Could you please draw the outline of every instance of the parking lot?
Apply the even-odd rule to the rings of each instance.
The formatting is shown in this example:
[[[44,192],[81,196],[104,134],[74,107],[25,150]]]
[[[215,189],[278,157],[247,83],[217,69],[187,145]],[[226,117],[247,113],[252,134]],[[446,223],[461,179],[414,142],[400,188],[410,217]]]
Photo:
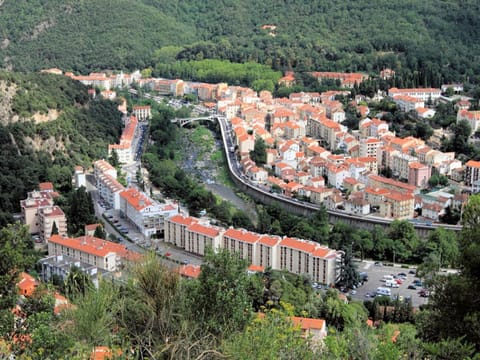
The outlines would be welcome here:
[[[373,261],[357,262],[357,270],[360,272],[366,272],[368,275],[368,281],[363,285],[356,289],[356,293],[351,295],[352,299],[363,300],[361,301],[372,299],[376,292],[378,287],[385,287],[385,282],[382,280],[385,275],[393,275],[397,276],[400,273],[404,273],[407,275],[405,280],[397,288],[389,287],[391,291],[392,297],[397,296],[405,298],[411,297],[413,306],[417,307],[428,302],[428,298],[419,296],[419,292],[423,288],[416,285],[416,289],[408,289],[408,286],[412,284],[415,280],[420,280],[415,274],[408,273],[415,270],[413,267],[408,269],[397,266],[376,265]]]

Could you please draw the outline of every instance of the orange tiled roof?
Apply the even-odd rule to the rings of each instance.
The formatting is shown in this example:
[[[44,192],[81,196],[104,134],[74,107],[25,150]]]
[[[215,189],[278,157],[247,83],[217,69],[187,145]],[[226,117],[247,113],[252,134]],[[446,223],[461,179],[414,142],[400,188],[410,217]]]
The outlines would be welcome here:
[[[182,276],[184,276],[190,278],[198,278],[200,274],[202,268],[198,265],[188,264],[187,265],[183,265],[177,268],[176,271],[177,272]]]
[[[126,200],[129,204],[131,206],[137,210],[138,211],[139,211],[153,204],[150,200],[150,199],[134,188],[128,188],[120,193],[120,196]]]
[[[228,237],[232,239],[238,240],[244,242],[250,243],[254,243],[258,241],[260,239],[260,235],[243,229],[240,229],[228,228],[224,234],[224,237]]]
[[[218,236],[220,233],[219,229],[209,226],[205,226],[198,223],[194,223],[188,227],[188,231],[201,234],[206,236],[213,237],[211,238]]]

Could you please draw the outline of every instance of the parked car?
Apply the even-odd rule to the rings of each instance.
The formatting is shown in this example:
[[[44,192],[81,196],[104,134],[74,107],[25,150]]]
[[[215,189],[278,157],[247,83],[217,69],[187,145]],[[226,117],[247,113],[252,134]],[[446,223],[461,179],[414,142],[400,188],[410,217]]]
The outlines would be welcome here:
[[[383,263],[381,262],[375,262],[374,265],[377,266],[383,266]]]
[[[415,290],[418,288],[414,285],[412,284],[408,286],[407,289],[414,290]]]
[[[171,255],[171,253],[170,252],[166,252],[165,255],[166,257],[170,257]]]
[[[416,274],[416,270],[412,269],[413,270],[409,270],[409,274]]]
[[[407,277],[407,274],[403,272],[399,273],[396,275],[399,277]]]
[[[396,281],[396,283],[400,285],[404,282],[399,278],[398,278],[394,280]]]
[[[419,291],[419,295],[422,297],[429,297],[430,294],[428,290],[424,289],[422,289]]]

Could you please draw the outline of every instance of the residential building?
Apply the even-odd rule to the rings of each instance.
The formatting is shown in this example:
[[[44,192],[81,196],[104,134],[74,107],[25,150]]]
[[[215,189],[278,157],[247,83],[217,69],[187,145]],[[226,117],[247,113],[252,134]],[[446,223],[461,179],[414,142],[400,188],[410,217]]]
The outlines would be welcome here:
[[[414,212],[414,195],[410,193],[401,193],[393,191],[389,193],[384,195],[384,202],[380,203],[380,207],[379,211],[381,216],[389,218],[398,219],[406,219],[413,218]]]
[[[250,263],[254,263],[254,261],[257,257],[257,248],[256,244],[260,239],[260,235],[243,229],[239,229],[229,228],[224,232],[223,237],[223,248],[228,249],[230,252],[238,254],[241,258],[245,259]]]
[[[408,96],[424,101],[435,101],[440,98],[441,94],[441,90],[436,88],[405,88],[407,89],[390,88],[388,91],[388,95],[393,98],[400,96]]]
[[[58,206],[54,205],[54,206],[41,207],[38,209],[39,233],[40,239],[43,241],[48,241],[49,237],[51,236],[54,229],[56,226],[57,233],[63,236],[67,236],[67,221],[66,216],[62,209]]]
[[[471,187],[472,192],[476,193],[480,191],[480,161],[469,160],[465,165],[464,178],[465,185]]]
[[[257,250],[256,254],[257,258],[255,259],[254,263],[267,268],[278,269],[280,265],[279,264],[279,248],[278,246],[282,239],[281,237],[272,235],[262,235],[257,243]]]
[[[106,271],[87,263],[78,260],[72,257],[64,255],[53,255],[42,258],[38,262],[41,269],[40,275],[43,282],[51,282],[55,277],[63,282],[68,276],[72,267],[76,267],[86,274],[89,275],[95,287],[98,289],[99,279]]]
[[[128,188],[120,193],[120,214],[125,217],[146,237],[153,237],[160,234],[164,231],[164,220],[169,217],[178,213],[178,206],[171,204],[160,204],[153,200],[143,193],[134,188]]]
[[[70,238],[57,235],[52,235],[48,242],[48,252],[49,256],[65,255],[90,265],[109,271],[118,271],[126,262],[135,261],[140,259],[140,254],[130,251],[123,245],[90,236],[83,236],[75,238]]]
[[[463,120],[467,121],[471,127],[472,133],[475,133],[478,129],[479,131],[480,123],[480,111],[459,110],[457,113],[457,123],[458,123]]]
[[[178,214],[165,219],[164,228],[164,236],[165,242],[171,243],[180,248],[185,248],[186,238],[186,229],[193,224],[198,222],[199,220],[192,217],[188,217]]]
[[[149,105],[134,105],[132,111],[135,118],[142,122],[147,121],[151,118],[151,106]]]
[[[203,256],[206,254],[206,250],[209,248],[215,251],[221,246],[222,236],[224,230],[220,228],[209,225],[204,225],[200,223],[194,223],[187,227],[186,226],[185,235],[185,250],[189,252]]]
[[[431,167],[427,165],[423,164],[419,162],[410,162],[409,165],[408,182],[409,184],[420,188],[424,188],[428,186],[428,181],[431,176]]]

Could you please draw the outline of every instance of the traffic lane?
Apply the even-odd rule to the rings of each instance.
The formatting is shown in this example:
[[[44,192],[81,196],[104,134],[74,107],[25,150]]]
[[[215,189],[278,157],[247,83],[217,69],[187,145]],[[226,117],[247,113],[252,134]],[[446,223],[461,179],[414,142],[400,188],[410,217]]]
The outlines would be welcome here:
[[[417,307],[427,303],[428,299],[424,298],[419,295],[420,287],[415,290],[408,289],[408,286],[412,284],[415,279],[419,279],[414,275],[409,273],[409,269],[402,268],[398,266],[393,267],[389,266],[376,266],[372,263],[358,263],[357,271],[362,272],[366,272],[368,276],[368,281],[358,288],[355,295],[351,295],[352,298],[359,300],[374,300],[369,296],[365,296],[368,294],[375,294],[378,287],[385,287],[385,282],[381,281],[384,275],[398,275],[398,273],[407,273],[407,279],[400,284],[398,288],[391,288],[392,297],[395,296],[401,296],[405,299],[408,295],[412,298],[412,306]]]

